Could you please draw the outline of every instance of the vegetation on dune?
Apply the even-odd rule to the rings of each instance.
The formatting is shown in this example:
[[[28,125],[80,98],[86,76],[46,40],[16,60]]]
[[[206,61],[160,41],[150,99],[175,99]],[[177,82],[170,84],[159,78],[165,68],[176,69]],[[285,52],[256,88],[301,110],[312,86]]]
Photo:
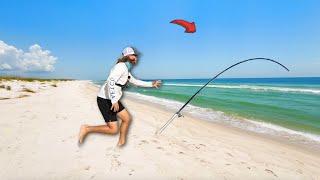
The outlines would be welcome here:
[[[34,93],[36,92],[32,90],[27,88],[23,88],[23,90],[21,91],[26,92]]]
[[[20,98],[27,97],[30,95],[23,94],[21,95],[20,95],[16,98]]]
[[[0,97],[0,100],[6,100],[11,98],[3,97],[5,98]]]
[[[37,78],[29,77],[9,76],[1,76],[0,74],[0,89],[11,91],[10,97],[0,97],[0,100],[4,100],[18,98],[22,98],[27,97],[31,95],[30,93],[36,93],[37,91],[30,88],[27,88],[25,84],[33,83],[34,82],[37,84],[40,82],[41,85],[34,85],[36,89],[41,89],[42,87],[46,87],[50,86],[54,87],[58,87],[58,83],[62,81],[71,81],[75,79],[53,79]],[[14,88],[11,92],[12,88],[11,84],[13,84],[18,86],[19,88]],[[11,81],[21,81],[16,83],[18,83],[18,85]],[[17,89],[20,91],[18,93]],[[25,94],[28,93],[30,94]]]
[[[55,79],[39,78],[27,77],[11,76],[0,76],[0,79],[3,80],[14,80],[29,81],[29,82],[38,81],[42,82],[45,81],[71,81],[75,79]]]

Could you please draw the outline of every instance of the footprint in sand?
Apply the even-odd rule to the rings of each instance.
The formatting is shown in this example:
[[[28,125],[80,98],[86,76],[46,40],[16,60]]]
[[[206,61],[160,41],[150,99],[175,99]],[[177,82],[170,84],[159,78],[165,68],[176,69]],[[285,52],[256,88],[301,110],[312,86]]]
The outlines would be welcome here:
[[[113,158],[117,158],[121,155],[117,154],[113,154],[112,156]]]
[[[149,142],[145,140],[141,140],[139,144],[139,145],[148,144],[149,144]]]
[[[121,166],[121,162],[116,158],[112,158],[111,163],[111,170],[116,170]]]
[[[271,174],[275,176],[276,177],[278,177],[272,170],[266,169],[265,170],[266,172]]]
[[[207,165],[212,163],[204,159],[199,159],[200,163],[206,164]]]
[[[120,149],[118,147],[114,147],[116,148],[113,148],[111,158],[111,170],[116,170],[121,166],[121,162],[117,159],[120,157]]]
[[[144,140],[141,140],[142,143],[147,144],[148,144],[148,141]]]
[[[129,176],[133,175],[133,173],[135,170],[134,169],[130,169],[129,174]]]
[[[303,171],[301,169],[297,169],[296,172],[302,174],[303,174]]]
[[[159,146],[158,145],[157,149],[162,150],[164,150],[164,148]]]
[[[199,146],[195,144],[189,144],[186,146],[191,147],[194,149],[200,149],[200,146]]]
[[[113,151],[114,147],[110,147],[106,149],[107,151],[106,156],[109,156],[113,154]]]
[[[156,143],[160,143],[156,140],[152,140],[152,142]]]
[[[256,169],[256,167],[254,166],[248,166],[247,169],[251,170],[252,169]]]

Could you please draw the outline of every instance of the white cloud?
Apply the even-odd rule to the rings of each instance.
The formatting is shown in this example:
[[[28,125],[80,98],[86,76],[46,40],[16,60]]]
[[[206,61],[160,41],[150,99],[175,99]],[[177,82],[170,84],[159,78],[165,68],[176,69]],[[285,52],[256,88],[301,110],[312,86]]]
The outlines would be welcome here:
[[[37,44],[35,44],[29,47],[29,51],[25,52],[24,51],[13,46],[11,46],[0,40],[0,71],[2,70],[6,70],[29,71],[44,71],[49,72],[54,70],[54,65],[57,59],[57,57],[52,56],[48,50],[44,50]]]

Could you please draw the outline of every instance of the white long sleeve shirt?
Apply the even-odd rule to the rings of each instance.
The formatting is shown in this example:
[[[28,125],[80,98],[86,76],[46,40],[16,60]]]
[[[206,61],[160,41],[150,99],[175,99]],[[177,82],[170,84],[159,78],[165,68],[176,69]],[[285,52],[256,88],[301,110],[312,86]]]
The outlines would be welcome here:
[[[103,85],[101,87],[97,96],[106,99],[110,99],[112,103],[115,103],[120,100],[120,99],[122,95],[122,88],[116,84],[124,85],[128,82],[137,86],[144,87],[152,87],[152,82],[148,82],[139,80],[133,77],[129,71],[125,63],[122,62],[118,63],[112,68],[110,73],[107,79]]]

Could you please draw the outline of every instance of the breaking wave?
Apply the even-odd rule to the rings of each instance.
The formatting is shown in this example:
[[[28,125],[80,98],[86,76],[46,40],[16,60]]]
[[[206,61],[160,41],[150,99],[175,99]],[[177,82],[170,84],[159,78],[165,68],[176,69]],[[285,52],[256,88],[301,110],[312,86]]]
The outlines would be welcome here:
[[[268,86],[263,86],[245,85],[216,85],[210,84],[205,87],[211,88],[215,88],[234,89],[246,89],[256,91],[273,91],[282,92],[301,93],[320,94],[320,89],[299,88],[280,87]],[[188,87],[201,87],[204,85],[194,84],[174,84],[168,83],[170,84],[162,84],[165,86],[169,86]]]

